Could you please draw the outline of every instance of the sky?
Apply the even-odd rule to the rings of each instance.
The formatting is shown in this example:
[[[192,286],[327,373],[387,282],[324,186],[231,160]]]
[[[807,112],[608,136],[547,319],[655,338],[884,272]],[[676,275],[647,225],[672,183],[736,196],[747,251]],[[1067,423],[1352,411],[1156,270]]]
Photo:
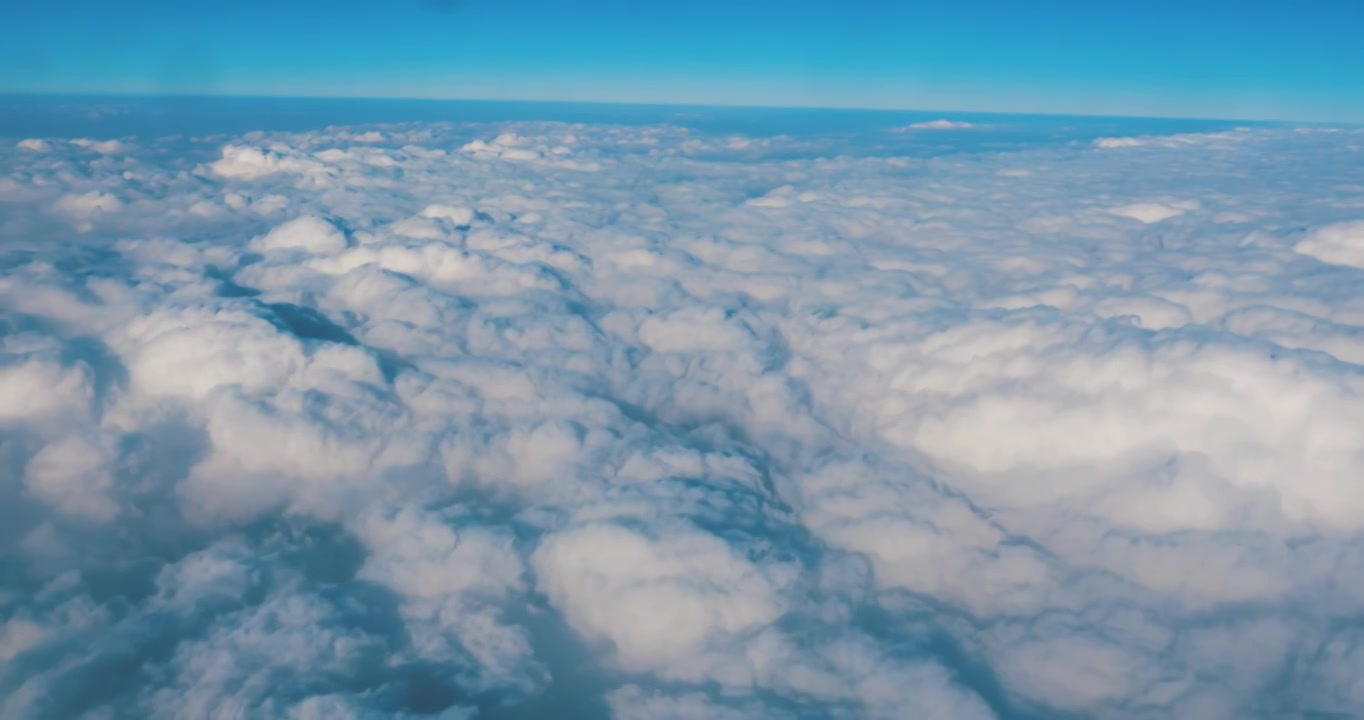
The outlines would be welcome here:
[[[954,2],[716,0],[676,3],[605,0],[565,3],[546,0],[399,0],[395,3],[166,0],[59,0],[41,3],[7,3],[0,11],[0,92],[272,95],[599,101],[610,102],[880,108],[1029,113],[1364,122],[1364,56],[1356,46],[1364,25],[1364,6],[1349,0],[1116,0],[1107,3],[1084,0],[962,0]]]

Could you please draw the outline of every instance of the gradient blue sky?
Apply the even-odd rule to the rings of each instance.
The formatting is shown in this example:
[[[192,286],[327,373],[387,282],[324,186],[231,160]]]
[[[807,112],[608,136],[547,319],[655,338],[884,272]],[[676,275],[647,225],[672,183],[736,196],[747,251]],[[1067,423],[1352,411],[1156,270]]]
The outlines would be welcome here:
[[[302,2],[286,0],[14,0],[0,3],[0,92],[275,95],[523,99],[887,108],[1364,122],[1364,1],[1352,0],[956,0],[940,2],[868,0],[697,0],[669,3],[634,0],[422,0]]]

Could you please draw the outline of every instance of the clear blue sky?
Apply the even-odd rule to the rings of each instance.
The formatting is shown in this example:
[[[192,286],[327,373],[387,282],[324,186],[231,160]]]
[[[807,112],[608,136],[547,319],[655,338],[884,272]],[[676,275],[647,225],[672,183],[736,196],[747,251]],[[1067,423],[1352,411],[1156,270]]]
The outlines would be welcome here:
[[[388,2],[264,0],[0,0],[0,92],[150,93],[475,98],[850,107],[1310,120],[1364,122],[1364,0],[803,0],[693,0],[684,3],[631,0],[392,0]]]

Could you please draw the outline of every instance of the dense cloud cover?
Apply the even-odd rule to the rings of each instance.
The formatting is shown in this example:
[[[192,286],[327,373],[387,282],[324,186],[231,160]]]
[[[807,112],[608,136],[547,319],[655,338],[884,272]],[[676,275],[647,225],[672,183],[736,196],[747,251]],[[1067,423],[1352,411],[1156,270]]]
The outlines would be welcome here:
[[[979,151],[924,158],[856,152],[818,138],[709,136],[675,127],[520,123],[469,128],[426,123],[197,140],[22,140],[0,150],[0,718],[410,717],[833,718],[1223,718],[1354,713],[1364,702],[1364,133],[1269,128],[1199,135],[1110,137],[1000,153],[983,144]],[[889,135],[910,144],[921,131],[967,129],[943,120]]]

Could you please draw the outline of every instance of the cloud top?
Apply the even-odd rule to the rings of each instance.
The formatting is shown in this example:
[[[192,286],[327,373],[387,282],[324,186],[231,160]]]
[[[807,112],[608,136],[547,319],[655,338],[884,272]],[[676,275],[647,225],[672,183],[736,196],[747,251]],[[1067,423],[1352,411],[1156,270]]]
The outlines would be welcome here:
[[[1000,149],[1009,132],[983,125],[939,152],[924,137],[710,133],[668,125],[517,123],[343,127],[185,142],[149,139],[12,141],[0,156],[0,717],[342,717],[897,718],[1346,716],[1359,707],[1362,635],[1347,619],[1364,612],[1364,497],[1357,480],[1364,458],[1364,186],[1355,133],[1262,128],[1212,135],[1152,135],[1135,128]],[[938,120],[915,130],[968,129]]]
[[[1326,263],[1364,269],[1364,220],[1359,220],[1327,224],[1313,229],[1300,241],[1294,247],[1294,251]]]

